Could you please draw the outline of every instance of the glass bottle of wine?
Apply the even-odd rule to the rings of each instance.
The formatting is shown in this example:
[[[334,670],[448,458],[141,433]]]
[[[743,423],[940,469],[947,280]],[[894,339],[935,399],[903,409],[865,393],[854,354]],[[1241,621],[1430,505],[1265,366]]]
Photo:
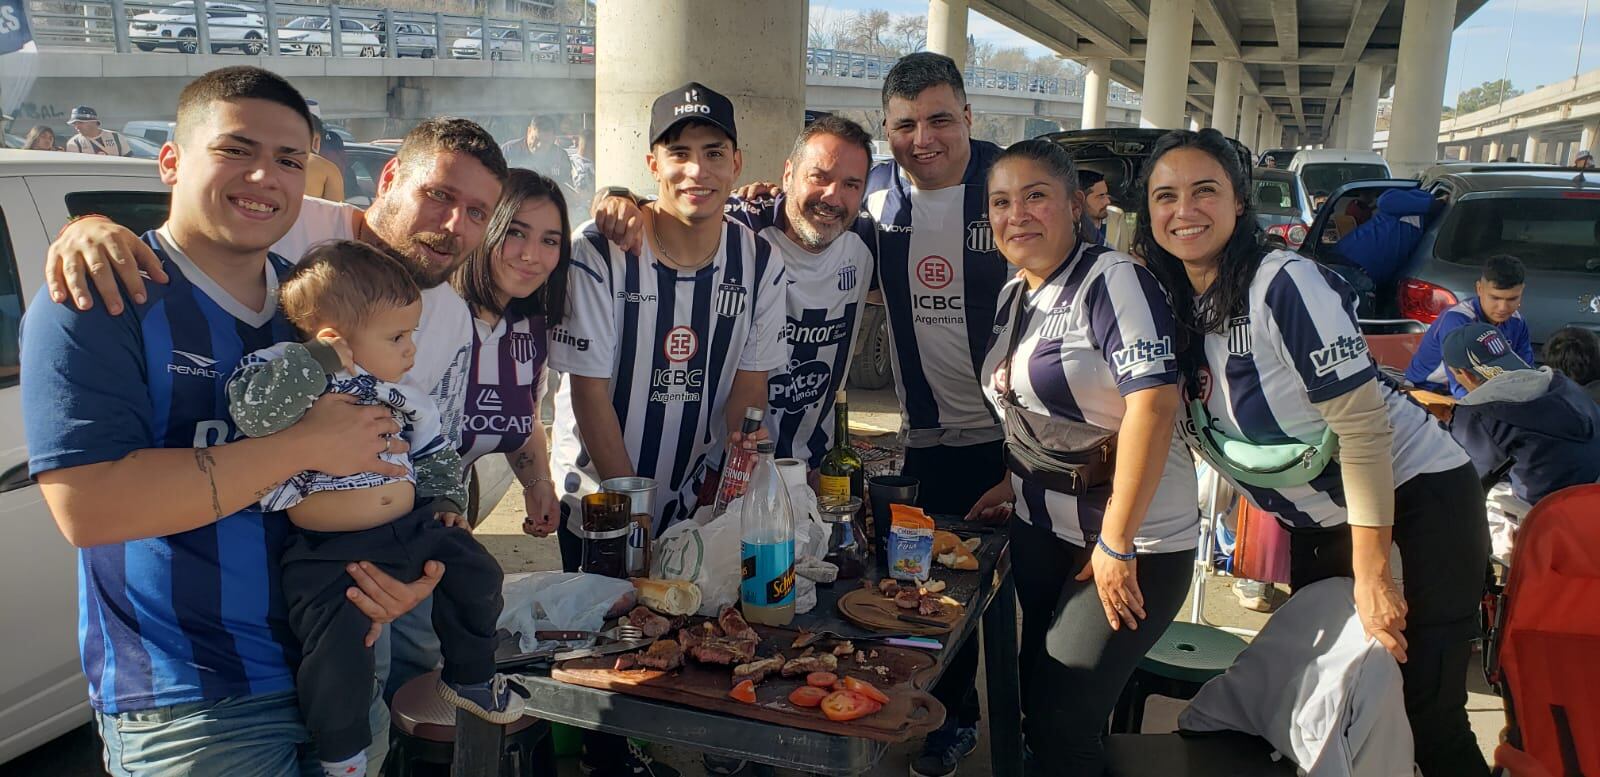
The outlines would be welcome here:
[[[851,445],[848,424],[848,409],[845,389],[840,389],[836,392],[835,405],[835,429],[833,445],[825,455],[819,469],[819,496],[824,498],[832,496],[864,498],[864,465],[862,457]]]

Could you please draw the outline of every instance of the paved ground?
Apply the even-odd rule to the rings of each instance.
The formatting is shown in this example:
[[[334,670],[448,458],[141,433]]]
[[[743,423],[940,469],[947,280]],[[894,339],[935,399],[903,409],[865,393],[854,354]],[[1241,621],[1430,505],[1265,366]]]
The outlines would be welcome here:
[[[507,573],[559,569],[559,553],[555,538],[537,539],[521,534],[523,510],[519,491],[515,489],[476,531],[481,541],[494,553]],[[86,726],[0,768],[0,777],[46,775],[66,777],[98,777],[103,774],[99,764],[99,745],[92,730]],[[893,433],[898,427],[897,403],[892,390],[869,391],[851,390],[852,430],[871,441],[891,446]],[[1469,713],[1483,752],[1490,753],[1504,720],[1499,698],[1487,690],[1476,660],[1469,666]],[[1217,625],[1259,630],[1268,616],[1242,609],[1229,589],[1230,578],[1212,577],[1205,583],[1204,612],[1206,619]],[[1155,697],[1148,706],[1143,730],[1150,733],[1173,731],[1184,703]],[[871,777],[899,777],[906,774],[908,761],[915,750],[909,745],[891,749],[877,768],[870,772]],[[690,777],[703,774],[697,754],[678,748],[661,748],[657,755]],[[962,765],[961,775],[987,775],[989,751],[985,740],[976,754]],[[579,777],[575,759],[564,759],[559,765],[560,777]],[[799,775],[792,771],[778,770],[779,775]],[[1186,604],[1181,617],[1186,617],[1190,607]]]

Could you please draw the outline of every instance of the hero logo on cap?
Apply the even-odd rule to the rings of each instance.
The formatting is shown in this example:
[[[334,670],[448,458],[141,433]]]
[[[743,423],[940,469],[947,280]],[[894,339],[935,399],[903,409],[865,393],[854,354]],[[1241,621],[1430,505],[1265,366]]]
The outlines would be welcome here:
[[[711,108],[699,101],[699,89],[690,89],[684,92],[684,103],[677,106],[674,110],[674,114],[678,116],[689,114],[711,114]]]
[[[737,133],[732,102],[725,96],[697,82],[691,82],[663,94],[654,101],[651,111],[650,136],[652,145],[658,141],[680,122],[691,120],[703,121],[722,130],[732,141],[737,142]]]

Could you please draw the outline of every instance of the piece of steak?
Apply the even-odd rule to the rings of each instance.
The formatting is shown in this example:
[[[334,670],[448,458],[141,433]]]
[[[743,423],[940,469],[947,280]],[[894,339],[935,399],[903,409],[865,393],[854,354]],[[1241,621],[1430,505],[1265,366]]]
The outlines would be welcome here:
[[[680,668],[683,664],[684,652],[678,643],[669,639],[659,639],[646,650],[638,655],[637,660],[640,665],[664,671],[670,671]]]
[[[824,653],[801,656],[786,662],[781,669],[782,676],[787,677],[801,676],[816,672],[835,672],[838,667],[838,658],[830,653]]]
[[[640,628],[646,637],[656,638],[667,634],[672,628],[671,620],[654,612],[643,606],[638,606],[628,613],[627,620],[630,624]]]
[[[745,680],[749,680],[754,684],[759,684],[771,673],[780,671],[786,662],[785,657],[780,654],[774,656],[738,665],[734,669],[732,675],[732,681],[735,685]]]
[[[731,639],[751,640],[759,642],[759,636],[748,623],[737,609],[731,606],[724,609],[719,615],[717,621],[725,636]]]

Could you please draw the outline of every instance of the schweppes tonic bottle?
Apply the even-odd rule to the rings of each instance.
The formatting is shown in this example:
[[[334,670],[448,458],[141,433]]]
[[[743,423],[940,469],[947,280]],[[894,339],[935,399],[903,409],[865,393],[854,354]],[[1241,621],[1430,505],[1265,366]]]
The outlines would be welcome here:
[[[769,440],[758,442],[756,461],[741,504],[742,549],[740,598],[743,615],[750,623],[782,626],[793,620],[795,601],[795,577],[794,524],[787,491],[774,460],[775,442]]]

